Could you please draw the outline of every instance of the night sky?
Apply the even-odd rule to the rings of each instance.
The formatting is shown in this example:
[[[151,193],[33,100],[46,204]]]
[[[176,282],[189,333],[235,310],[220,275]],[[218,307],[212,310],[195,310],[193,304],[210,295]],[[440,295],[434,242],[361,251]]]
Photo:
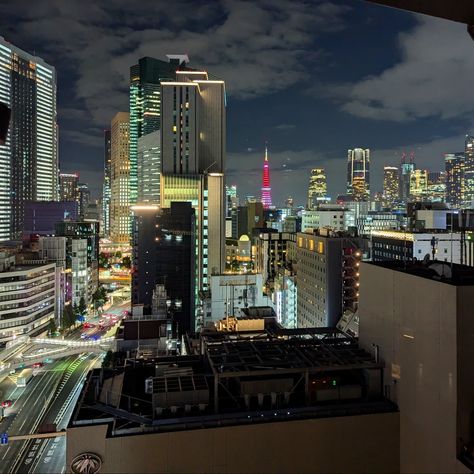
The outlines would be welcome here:
[[[398,164],[403,151],[415,151],[417,165],[434,171],[443,169],[443,153],[463,150],[464,135],[473,129],[474,44],[463,25],[398,11],[356,0],[319,1],[271,0],[250,1],[110,0],[101,2],[68,0],[0,0],[0,35],[20,48],[40,56],[57,69],[60,137],[60,167],[63,172],[79,171],[82,181],[88,182],[95,196],[100,195],[103,167],[103,131],[116,111],[128,111],[128,89],[129,67],[146,54],[164,60],[167,53],[188,53],[191,67],[204,68],[214,76],[225,80],[227,89],[227,183],[238,185],[240,196],[259,195],[264,145],[268,140],[274,202],[279,205],[291,194],[299,204],[304,204],[310,168],[323,165],[327,170],[330,195],[345,192],[345,162],[348,148],[360,147],[372,149],[372,192],[382,190],[382,166]]]

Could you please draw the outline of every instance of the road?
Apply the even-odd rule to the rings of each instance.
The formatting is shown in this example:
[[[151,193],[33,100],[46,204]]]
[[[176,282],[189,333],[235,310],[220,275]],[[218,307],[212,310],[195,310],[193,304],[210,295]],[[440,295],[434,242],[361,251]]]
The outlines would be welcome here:
[[[12,407],[5,410],[6,417],[0,424],[0,432],[7,432],[10,436],[35,433],[40,425],[47,423],[57,423],[59,430],[66,427],[73,408],[79,394],[85,374],[100,358],[96,355],[86,355],[72,357],[50,364],[30,381],[24,389],[12,389],[11,382],[6,381],[2,383],[2,391],[9,394],[14,403]],[[5,473],[12,473],[47,472],[51,473],[62,472],[65,465],[65,438],[58,438],[51,440],[45,439],[41,440],[17,441],[12,442],[7,446],[0,446],[0,472]]]
[[[66,428],[77,400],[87,372],[94,366],[100,366],[101,355],[88,353],[58,359],[43,366],[24,388],[17,387],[11,375],[0,383],[0,402],[9,399],[13,401],[13,405],[5,409],[5,417],[0,423],[0,433],[8,433],[9,436],[31,434],[35,433],[41,425],[48,423],[56,423],[58,431]],[[53,439],[37,439],[10,442],[7,446],[0,446],[0,473],[61,473],[65,471],[66,453],[66,437],[58,437]],[[121,316],[124,310],[129,308],[129,302],[108,309],[105,313]],[[67,339],[79,340],[84,329],[77,329]],[[33,346],[22,350],[28,354],[41,348]],[[108,329],[99,330],[94,328],[93,332],[97,332],[103,335]]]

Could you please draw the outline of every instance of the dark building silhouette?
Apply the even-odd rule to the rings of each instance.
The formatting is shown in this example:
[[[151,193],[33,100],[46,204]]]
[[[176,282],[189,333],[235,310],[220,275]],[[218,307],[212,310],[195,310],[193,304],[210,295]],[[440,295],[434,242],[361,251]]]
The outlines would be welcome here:
[[[195,294],[196,285],[195,242],[195,213],[190,202],[173,202],[169,209],[160,209],[156,206],[138,206],[134,207],[133,244],[132,294],[132,305],[143,305],[144,314],[151,314],[153,291],[157,284],[164,284],[168,297],[170,311],[178,333],[194,332]]]

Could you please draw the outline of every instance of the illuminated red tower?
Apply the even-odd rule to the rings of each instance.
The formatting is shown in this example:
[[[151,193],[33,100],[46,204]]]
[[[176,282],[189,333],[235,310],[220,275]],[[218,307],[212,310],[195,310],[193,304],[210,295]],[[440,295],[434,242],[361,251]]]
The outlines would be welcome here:
[[[263,180],[263,185],[261,189],[261,200],[263,204],[264,209],[267,209],[272,206],[271,192],[270,179],[270,174],[268,156],[268,151],[266,146],[265,148],[265,153],[263,173],[262,182]]]

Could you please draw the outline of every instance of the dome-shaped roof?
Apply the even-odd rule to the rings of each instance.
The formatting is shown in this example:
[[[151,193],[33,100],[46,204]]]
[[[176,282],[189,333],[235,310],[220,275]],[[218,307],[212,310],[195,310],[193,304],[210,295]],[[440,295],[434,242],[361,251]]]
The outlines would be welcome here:
[[[250,240],[248,236],[245,234],[243,234],[239,239],[239,241],[244,242],[244,241],[246,242]]]

